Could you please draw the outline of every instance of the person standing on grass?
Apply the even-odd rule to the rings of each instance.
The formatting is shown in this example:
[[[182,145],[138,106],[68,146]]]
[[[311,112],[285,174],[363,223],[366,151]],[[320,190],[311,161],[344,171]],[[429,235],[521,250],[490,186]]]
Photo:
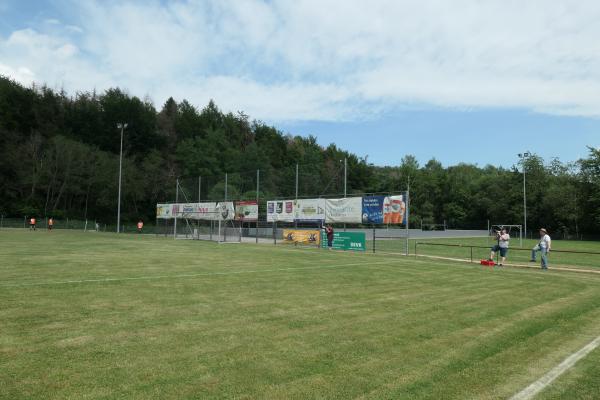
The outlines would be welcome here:
[[[142,220],[140,219],[137,224],[137,227],[138,233],[142,233],[143,225],[144,225]]]
[[[36,228],[36,219],[35,217],[31,217],[30,220],[30,230],[34,230],[35,232]]]
[[[53,227],[54,222],[52,217],[51,216],[48,220],[48,231],[51,231]]]
[[[328,224],[325,229],[326,234],[327,238],[328,249],[331,250],[332,248],[333,240],[334,236],[334,232],[333,227],[329,224]]]
[[[542,270],[548,270],[548,254],[551,249],[551,239],[546,229],[542,227],[539,232],[540,234],[540,242],[532,249],[532,253],[531,262],[536,262],[537,252],[541,252],[541,266]]]
[[[501,260],[498,266],[503,266],[506,260],[506,257],[508,252],[510,237],[505,228],[502,228],[500,232],[496,232],[496,236],[498,243],[492,247],[490,256],[489,261],[493,261],[495,256],[496,252],[500,251]]]

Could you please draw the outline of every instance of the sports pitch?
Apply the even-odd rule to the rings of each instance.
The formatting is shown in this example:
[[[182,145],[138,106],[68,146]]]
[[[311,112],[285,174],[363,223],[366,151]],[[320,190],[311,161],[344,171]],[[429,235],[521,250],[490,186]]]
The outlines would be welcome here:
[[[151,236],[11,230],[0,232],[0,399],[137,399],[226,398],[249,399],[507,399],[527,387],[600,335],[600,274],[513,268],[489,269],[472,264],[381,254],[352,254],[280,246],[179,241]],[[540,393],[536,399],[594,399],[600,396],[600,348],[595,349]]]

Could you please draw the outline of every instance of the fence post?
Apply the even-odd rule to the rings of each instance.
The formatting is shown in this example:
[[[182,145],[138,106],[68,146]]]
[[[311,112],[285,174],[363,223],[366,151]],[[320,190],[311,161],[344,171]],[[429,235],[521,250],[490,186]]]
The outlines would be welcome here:
[[[23,222],[23,228],[26,229],[26,224],[27,216],[25,216]]]
[[[374,225],[373,226],[373,234],[372,232],[373,240],[373,253],[376,253],[376,229]]]

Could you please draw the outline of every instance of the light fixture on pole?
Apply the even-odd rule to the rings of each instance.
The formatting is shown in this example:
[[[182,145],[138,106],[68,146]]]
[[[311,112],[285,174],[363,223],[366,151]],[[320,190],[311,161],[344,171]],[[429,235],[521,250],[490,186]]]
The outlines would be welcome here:
[[[117,123],[117,127],[120,131],[121,136],[120,139],[120,147],[119,170],[119,175],[118,194],[117,227],[117,233],[121,232],[120,231],[120,225],[121,203],[121,192],[122,170],[122,165],[123,143],[123,136],[124,130],[129,125],[126,123]]]
[[[525,238],[527,238],[527,211],[526,188],[526,159],[531,156],[531,152],[526,152],[524,153],[519,153],[518,156],[521,159],[523,171],[523,194],[524,216],[524,226]]]

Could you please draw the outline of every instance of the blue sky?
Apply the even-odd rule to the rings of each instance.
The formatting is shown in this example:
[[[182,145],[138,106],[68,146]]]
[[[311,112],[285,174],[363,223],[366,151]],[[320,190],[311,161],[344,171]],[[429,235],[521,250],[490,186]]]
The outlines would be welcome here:
[[[600,2],[555,0],[550,8],[545,0],[523,2],[458,0],[450,2],[443,0],[379,0],[368,2],[357,0],[271,0],[89,1],[59,0],[49,1],[7,0],[0,3],[0,73],[28,85],[34,82],[65,89],[70,93],[119,86],[140,97],[150,98],[159,109],[168,96],[189,101],[201,108],[212,98],[225,111],[240,111],[292,134],[315,135],[321,144],[335,143],[378,165],[396,165],[405,154],[415,154],[422,163],[433,157],[448,165],[464,162],[512,166],[519,151],[530,150],[546,158],[557,157],[569,162],[586,155],[586,145],[600,147]]]

